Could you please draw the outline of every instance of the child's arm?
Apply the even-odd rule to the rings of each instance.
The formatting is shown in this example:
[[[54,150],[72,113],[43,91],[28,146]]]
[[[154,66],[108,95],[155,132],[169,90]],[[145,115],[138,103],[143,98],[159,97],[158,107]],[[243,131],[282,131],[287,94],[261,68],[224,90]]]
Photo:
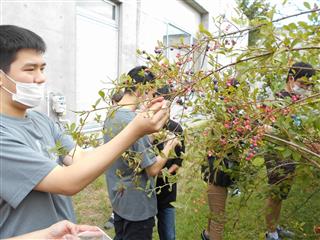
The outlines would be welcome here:
[[[172,138],[174,139],[169,140],[164,147],[164,148],[162,151],[164,157],[160,156],[157,156],[156,159],[157,159],[155,163],[150,166],[146,168],[146,171],[149,176],[157,176],[166,163],[168,159],[169,153],[172,150],[174,150],[175,146],[180,143],[179,142],[177,138]]]
[[[90,151],[81,151],[81,147],[78,147],[73,157],[75,161],[72,165],[64,167],[58,166],[53,169],[35,188],[35,190],[55,193],[67,195],[74,195],[85,187],[99,176],[126,150],[138,139],[147,134],[160,130],[167,120],[169,115],[167,109],[163,109],[163,101],[158,101],[152,105],[151,109],[156,113],[152,116],[150,116],[144,112],[139,114],[120,133],[107,143]],[[72,156],[73,151],[69,152]]]

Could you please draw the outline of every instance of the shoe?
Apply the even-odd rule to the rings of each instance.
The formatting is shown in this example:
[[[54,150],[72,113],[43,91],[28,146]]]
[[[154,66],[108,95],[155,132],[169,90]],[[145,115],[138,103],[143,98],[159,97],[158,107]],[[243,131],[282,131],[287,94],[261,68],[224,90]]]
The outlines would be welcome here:
[[[105,224],[104,227],[106,229],[110,229],[114,228],[114,218],[112,217],[111,216]]]
[[[277,231],[279,236],[285,238],[293,238],[295,236],[294,232],[292,232],[279,226],[277,226],[276,231]]]
[[[241,194],[241,190],[240,192],[239,188],[237,188],[233,190],[231,194],[231,197],[238,196]]]
[[[271,236],[269,236],[269,233],[266,233],[266,238],[264,239],[269,240],[282,240],[280,237],[276,238],[275,238]]]
[[[201,234],[201,240],[210,240],[210,239],[205,230],[203,230]]]

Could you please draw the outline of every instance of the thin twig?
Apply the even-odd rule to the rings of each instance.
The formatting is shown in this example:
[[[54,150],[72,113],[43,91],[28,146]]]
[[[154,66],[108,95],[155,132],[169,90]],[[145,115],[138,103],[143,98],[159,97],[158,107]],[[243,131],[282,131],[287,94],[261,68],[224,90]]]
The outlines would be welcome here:
[[[212,38],[215,39],[226,37],[231,35],[235,35],[241,33],[249,31],[257,30],[257,29],[262,27],[263,26],[267,25],[267,23],[263,23],[253,27],[249,27],[244,29],[232,32],[222,35],[218,37]],[[306,14],[320,11],[320,9],[314,9],[306,11],[291,15],[274,20],[269,23],[274,23],[279,22],[286,19],[295,17]]]
[[[275,136],[268,134],[265,133],[264,136],[271,139],[284,143],[297,149],[307,153],[320,159],[320,155],[310,150],[295,143],[288,141],[285,140]],[[307,161],[309,161],[314,164],[314,165],[320,169],[320,164],[317,162],[311,159],[307,159]]]

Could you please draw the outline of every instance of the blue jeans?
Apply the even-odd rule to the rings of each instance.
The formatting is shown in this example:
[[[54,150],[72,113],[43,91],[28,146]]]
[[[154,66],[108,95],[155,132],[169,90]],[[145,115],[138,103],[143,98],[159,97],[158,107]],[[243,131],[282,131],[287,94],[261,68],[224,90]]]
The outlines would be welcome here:
[[[175,232],[175,208],[166,208],[162,209],[158,209],[157,220],[158,218],[158,232],[160,240],[174,240],[176,239]]]

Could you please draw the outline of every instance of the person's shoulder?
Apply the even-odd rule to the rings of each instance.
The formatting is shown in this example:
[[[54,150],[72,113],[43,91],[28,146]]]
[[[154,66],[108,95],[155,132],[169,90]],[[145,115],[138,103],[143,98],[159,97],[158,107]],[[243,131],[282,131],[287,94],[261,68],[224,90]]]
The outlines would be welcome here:
[[[105,120],[104,124],[104,128],[109,127],[122,128],[124,127],[132,121],[136,114],[130,110],[126,109],[118,109],[110,113],[109,113]]]
[[[19,130],[18,130],[20,126],[19,125],[9,124],[11,125],[6,124],[2,124],[0,120],[0,134],[1,144],[4,144],[7,140],[12,139],[10,140],[15,139],[15,142],[18,138],[19,140]]]
[[[28,114],[28,118],[32,120],[38,124],[40,126],[45,127],[43,126],[47,126],[51,129],[53,129],[55,127],[56,123],[54,120],[45,114],[38,111],[33,110],[29,110],[27,114]]]
[[[124,121],[128,121],[128,122],[132,121],[137,114],[136,112],[129,109],[125,109],[121,108],[117,110],[116,114],[117,118],[122,120]]]
[[[46,115],[38,111],[34,110],[29,110],[27,113],[28,117],[31,119],[40,119],[48,121],[51,121],[51,119]]]

